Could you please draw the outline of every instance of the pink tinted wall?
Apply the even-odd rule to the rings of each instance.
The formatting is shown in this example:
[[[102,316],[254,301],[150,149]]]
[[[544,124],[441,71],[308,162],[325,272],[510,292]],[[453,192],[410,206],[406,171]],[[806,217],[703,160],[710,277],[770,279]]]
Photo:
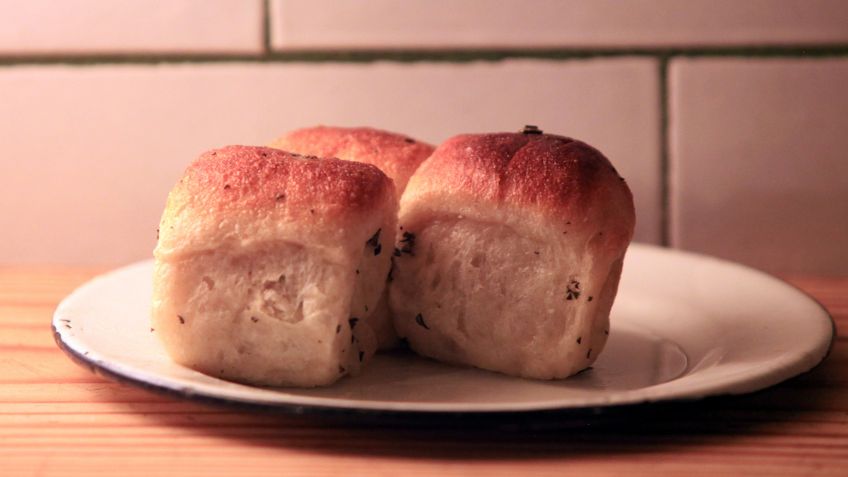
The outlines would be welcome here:
[[[436,143],[458,132],[516,130],[526,124],[589,141],[610,156],[635,192],[638,217],[637,240],[721,256],[775,272],[848,274],[848,134],[848,2],[825,0],[678,1],[668,0],[463,1],[235,0],[109,1],[105,0],[29,1],[0,0],[0,173],[4,179],[0,192],[0,264],[41,263],[116,265],[149,257],[165,196],[188,162],[204,150],[230,143],[262,144],[288,129],[313,124],[368,125],[400,131]]]

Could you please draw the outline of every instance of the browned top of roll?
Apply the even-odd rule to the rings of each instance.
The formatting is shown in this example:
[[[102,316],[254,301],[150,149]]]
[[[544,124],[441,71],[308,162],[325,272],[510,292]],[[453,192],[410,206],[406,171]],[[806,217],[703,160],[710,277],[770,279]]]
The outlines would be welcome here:
[[[394,207],[394,189],[389,178],[374,166],[348,161],[303,156],[271,148],[243,146],[228,146],[204,153],[189,166],[181,180],[170,192],[160,225],[157,255],[201,251],[238,242],[241,246],[254,241],[273,240],[285,237],[298,242],[332,242],[347,232],[351,226],[363,228],[364,235],[373,227],[365,223],[380,219],[373,212],[383,207]]]
[[[484,212],[506,208],[515,211],[539,212],[552,222],[576,226],[593,221],[612,224],[620,239],[630,240],[635,223],[635,215],[632,194],[623,179],[604,155],[594,148],[578,140],[550,134],[494,133],[458,135],[442,143],[414,175],[402,200],[401,215],[412,208],[422,211],[422,205],[430,209],[474,214],[471,209]]]
[[[324,157],[334,157],[345,160],[367,163],[378,167],[395,181],[395,186],[399,193],[403,192],[410,177],[418,167],[433,152],[433,146],[396,133],[363,127],[353,128],[318,126],[293,131],[273,141],[269,146],[293,152]]]

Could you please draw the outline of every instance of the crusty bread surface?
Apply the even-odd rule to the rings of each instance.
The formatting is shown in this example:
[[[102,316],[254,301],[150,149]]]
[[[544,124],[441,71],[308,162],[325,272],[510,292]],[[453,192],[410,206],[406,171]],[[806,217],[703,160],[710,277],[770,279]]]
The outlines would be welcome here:
[[[433,146],[402,134],[366,127],[315,126],[300,129],[290,132],[273,141],[269,146],[291,152],[326,157],[336,157],[340,159],[371,164],[379,168],[394,181],[398,196],[402,194],[411,176],[420,165],[434,150]],[[369,322],[376,331],[378,343],[381,349],[393,348],[399,342],[393,327],[387,302],[387,293],[381,297],[376,310],[370,315]]]
[[[409,179],[422,162],[433,152],[433,146],[401,134],[367,127],[349,127],[316,126],[300,129],[290,132],[273,141],[269,146],[292,152],[323,157],[334,157],[345,160],[367,163],[376,166],[392,179],[399,194],[403,192]]]
[[[419,353],[445,362],[469,365],[517,376],[545,379],[564,378],[590,366],[603,350],[609,330],[609,314],[617,289],[625,252],[633,233],[635,218],[632,196],[626,184],[603,154],[583,142],[534,130],[527,134],[507,133],[456,136],[443,143],[412,177],[401,200],[397,248],[389,293],[396,331]]]
[[[319,159],[263,147],[231,146],[205,153],[191,165],[169,195],[160,224],[155,260],[152,324],[174,361],[210,375],[251,384],[307,386],[327,385],[347,374],[355,374],[376,350],[375,332],[368,324],[369,312],[377,307],[390,264],[391,232],[395,227],[397,206],[393,182],[374,166],[335,159]]]

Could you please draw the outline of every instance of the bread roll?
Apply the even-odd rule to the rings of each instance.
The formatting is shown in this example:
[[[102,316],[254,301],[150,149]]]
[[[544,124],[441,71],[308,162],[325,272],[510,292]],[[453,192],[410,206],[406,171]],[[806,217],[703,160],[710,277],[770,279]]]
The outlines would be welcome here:
[[[396,133],[363,127],[354,128],[317,126],[293,131],[273,141],[269,146],[292,152],[323,157],[334,157],[345,160],[367,163],[378,167],[394,181],[398,195],[402,194],[410,178],[417,168],[433,152],[433,146]],[[385,295],[378,304],[377,310],[371,314],[370,323],[375,330],[380,348],[392,348],[398,341],[390,318]]]
[[[155,261],[152,324],[174,361],[216,377],[258,385],[316,386],[330,384],[346,374],[355,374],[376,350],[376,340],[367,323],[368,312],[376,307],[390,266],[391,239],[384,246],[383,241],[395,227],[397,206],[392,181],[374,166],[346,161],[305,157],[270,148],[231,146],[205,153],[191,165],[169,195],[160,226]]]
[[[419,166],[433,152],[433,146],[413,139],[401,134],[364,127],[348,128],[340,127],[316,126],[293,131],[273,141],[269,146],[292,152],[323,157],[334,157],[345,160],[367,163],[376,166],[394,181],[398,194],[402,194],[411,176]]]
[[[399,242],[390,289],[390,304],[397,330],[417,353],[447,362],[470,365],[522,377],[548,379],[567,377],[591,365],[602,351],[609,331],[609,313],[616,293],[625,252],[633,233],[635,218],[631,191],[607,159],[597,150],[579,141],[529,128],[523,133],[460,135],[445,141],[414,174],[402,198],[399,219]]]

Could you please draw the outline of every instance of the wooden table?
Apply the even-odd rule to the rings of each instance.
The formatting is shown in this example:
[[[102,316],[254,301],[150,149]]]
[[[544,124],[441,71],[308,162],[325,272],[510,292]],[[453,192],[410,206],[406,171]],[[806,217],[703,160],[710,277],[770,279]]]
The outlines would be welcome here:
[[[816,297],[833,315],[841,334],[826,361],[812,372],[751,396],[713,399],[695,403],[641,407],[631,413],[571,424],[559,429],[497,429],[445,423],[435,427],[339,425],[265,413],[252,413],[185,402],[108,381],[72,363],[54,344],[49,324],[57,302],[98,270],[0,267],[0,476],[35,475],[217,475],[238,476],[253,473],[288,475],[508,475],[514,477],[526,475],[829,475],[848,476],[848,320],[848,278],[789,277],[789,281]]]

